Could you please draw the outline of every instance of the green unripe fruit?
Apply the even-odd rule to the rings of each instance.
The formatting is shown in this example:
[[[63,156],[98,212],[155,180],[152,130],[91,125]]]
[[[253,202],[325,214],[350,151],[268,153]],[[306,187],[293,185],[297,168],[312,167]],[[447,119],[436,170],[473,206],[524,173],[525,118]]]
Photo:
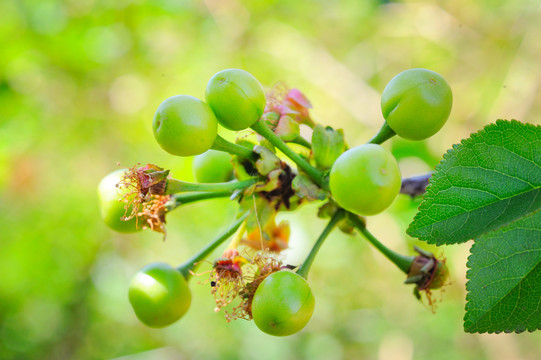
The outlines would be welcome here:
[[[397,135],[410,140],[420,140],[425,139],[433,135],[441,129],[450,115],[452,104],[452,91],[445,79],[437,73],[426,69],[409,69],[395,76],[387,85],[382,93],[381,102],[382,113],[388,125]]]
[[[330,174],[330,190],[335,201],[343,208],[358,215],[366,216],[380,213],[390,205],[398,194],[401,186],[401,174],[396,160],[392,154],[379,145],[373,144],[366,144],[348,150],[339,156],[333,165]]]
[[[107,226],[116,231],[123,233],[132,233],[142,230],[141,223],[137,228],[137,222],[135,217],[127,221],[120,220],[127,214],[131,214],[132,208],[125,209],[126,203],[122,201],[128,190],[126,189],[121,189],[116,186],[120,181],[127,169],[120,169],[109,174],[102,179],[98,187],[98,195],[99,199],[101,216]]]
[[[252,313],[254,322],[260,330],[268,334],[276,336],[286,336],[291,335],[303,329],[310,319],[313,313],[315,302],[312,292],[307,282],[302,276],[287,270],[283,270],[271,274],[266,278],[262,282],[257,289],[252,302]]]
[[[214,75],[207,84],[206,93],[206,100],[214,112],[220,124],[225,127],[231,130],[240,130],[248,128],[256,122],[262,115],[265,108],[266,102],[265,94],[262,86],[256,78],[246,71],[239,69],[229,69],[218,72]]]
[[[189,308],[191,303],[191,293],[186,280],[178,270],[165,263],[153,263],[146,266],[137,273],[132,280],[129,287],[129,300],[139,320],[149,327],[156,328],[161,328],[169,325],[175,322],[183,316]]]
[[[208,151],[195,157],[193,163],[193,171],[196,181],[202,183],[211,183],[226,182],[232,180],[233,176],[233,166],[231,162],[231,155],[222,151],[208,150]]]
[[[215,141],[217,134],[217,121],[215,115],[206,103],[194,97],[186,95],[178,95],[169,98],[162,102],[156,111],[153,121],[153,131],[155,138],[159,144],[164,150],[173,155],[184,156],[191,156],[200,154],[210,149]]]

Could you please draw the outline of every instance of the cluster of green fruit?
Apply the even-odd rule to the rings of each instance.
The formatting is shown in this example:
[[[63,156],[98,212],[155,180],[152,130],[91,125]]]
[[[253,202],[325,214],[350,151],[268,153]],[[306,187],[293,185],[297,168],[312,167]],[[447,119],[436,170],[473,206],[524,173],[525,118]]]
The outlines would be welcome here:
[[[238,317],[252,319],[261,330],[271,335],[284,336],[299,332],[311,318],[315,301],[306,279],[309,269],[322,242],[335,225],[348,232],[355,228],[381,249],[385,247],[367,232],[363,216],[378,214],[389,207],[400,191],[402,180],[397,160],[380,144],[396,134],[409,140],[420,140],[432,136],[442,127],[450,114],[452,99],[450,87],[439,74],[425,69],[413,69],[402,72],[389,82],[382,94],[381,105],[385,122],[378,134],[366,144],[348,149],[342,131],[315,124],[309,116],[310,102],[296,89],[266,94],[257,79],[242,69],[228,69],[217,73],[209,81],[206,90],[206,102],[188,95],[173,96],[162,102],[155,113],[152,125],[156,141],[168,153],[179,156],[197,156],[194,162],[194,173],[199,183],[187,183],[170,177],[169,172],[154,165],[115,171],[104,178],[98,187],[102,214],[105,224],[118,232],[133,232],[148,227],[165,233],[165,215],[181,204],[218,197],[229,197],[240,204],[239,217],[232,226],[193,257],[176,268],[163,263],[152,263],[137,273],[129,287],[129,299],[138,318],[149,327],[164,327],[176,321],[190,308],[191,295],[187,282],[197,265],[225,240],[234,235],[233,240],[223,256],[215,261],[211,284],[218,303],[224,306],[230,303],[231,294],[223,294],[224,283],[236,292],[231,298],[242,298]],[[289,210],[307,201],[325,201],[318,216],[332,218],[303,264],[298,267],[276,265],[277,254],[286,247],[289,234],[287,225],[273,223],[276,211]],[[421,290],[441,286],[444,264],[430,255],[410,256],[392,255],[388,249],[383,253],[400,267]],[[241,138],[234,144],[217,135],[218,124],[230,130],[240,131],[249,128],[259,135],[257,144]],[[240,243],[261,255],[240,257],[238,250]],[[312,129],[311,142],[300,136],[300,124]],[[276,155],[278,149],[298,167],[294,170]],[[247,281],[245,266],[255,267]],[[295,152],[290,144],[301,147],[303,151]],[[442,273],[431,287],[437,271]]]

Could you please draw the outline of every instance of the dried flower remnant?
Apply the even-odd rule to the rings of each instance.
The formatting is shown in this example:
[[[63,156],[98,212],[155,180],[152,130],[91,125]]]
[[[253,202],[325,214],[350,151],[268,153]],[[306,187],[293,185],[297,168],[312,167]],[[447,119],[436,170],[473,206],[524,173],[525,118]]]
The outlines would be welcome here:
[[[309,114],[309,111],[312,107],[311,103],[301,91],[295,88],[289,89],[284,83],[280,82],[275,85],[267,94],[267,106],[263,115],[266,120],[274,120],[269,124],[274,128],[278,127],[282,119],[292,119],[299,124],[304,124],[312,127],[315,125]]]
[[[439,289],[446,283],[449,273],[448,269],[445,263],[446,259],[438,259],[431,253],[414,246],[415,251],[419,253],[419,255],[415,257],[408,273],[408,277],[405,282],[408,284],[415,284],[414,294],[420,301],[422,291],[426,294],[428,305],[433,313],[435,309],[435,302],[431,290]]]
[[[235,295],[228,304],[232,303],[234,299],[240,301],[231,310],[224,310],[225,319],[229,322],[238,319],[252,320],[252,300],[259,285],[266,277],[272,273],[282,269],[282,265],[281,261],[277,259],[268,251],[258,252],[243,268],[242,280]]]
[[[288,86],[283,82],[276,82],[273,86],[266,94],[266,107],[264,111],[264,114],[270,113],[274,113],[280,115],[281,111],[282,104],[285,100],[285,96],[289,91]]]
[[[148,164],[142,167],[134,166],[127,171],[116,186],[121,189],[126,189],[126,193],[122,201],[126,203],[125,207],[126,212],[122,220],[128,221],[139,214],[140,210],[140,204],[150,200],[150,195],[161,195],[165,194],[167,183],[167,177],[169,174],[169,170],[165,170],[153,164]],[[130,213],[128,210],[131,208]]]
[[[311,103],[301,91],[293,87],[286,95],[283,105],[285,108],[292,109],[298,113],[294,117],[297,122],[301,124],[305,124],[312,127],[314,124],[311,118],[310,119],[309,111],[312,107]]]
[[[166,222],[165,216],[168,210],[167,206],[171,198],[170,195],[155,195],[148,201],[144,202],[142,206],[142,210],[137,215],[138,218],[144,219],[151,230],[165,234],[164,235],[164,241],[166,236],[166,230],[165,226]]]
[[[244,257],[240,256],[237,250],[228,249],[221,258],[219,258],[214,262],[210,277],[210,283],[212,288],[211,292],[215,299],[216,304],[215,311],[217,312],[234,301],[238,295],[243,286],[243,278],[242,265],[243,265],[249,262]]]

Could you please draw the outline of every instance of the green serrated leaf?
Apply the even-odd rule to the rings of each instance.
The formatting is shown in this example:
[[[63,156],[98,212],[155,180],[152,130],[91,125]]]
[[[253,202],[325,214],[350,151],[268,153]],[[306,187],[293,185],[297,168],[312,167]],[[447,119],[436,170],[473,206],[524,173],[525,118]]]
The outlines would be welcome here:
[[[514,332],[533,331],[541,328],[541,210],[511,224],[476,239],[467,264],[470,269],[467,273],[468,282],[466,287],[468,291],[464,329],[468,332]]]
[[[438,245],[460,243],[479,236],[530,214],[541,208],[541,127],[514,121],[499,120],[454,146],[445,154],[444,158],[436,168],[417,214],[407,230],[409,235]]]

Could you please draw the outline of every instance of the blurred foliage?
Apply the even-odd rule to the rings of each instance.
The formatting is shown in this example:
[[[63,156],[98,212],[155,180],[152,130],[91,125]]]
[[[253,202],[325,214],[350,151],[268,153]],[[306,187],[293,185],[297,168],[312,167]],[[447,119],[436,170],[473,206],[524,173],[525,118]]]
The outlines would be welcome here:
[[[186,317],[165,330],[151,330],[138,323],[127,300],[127,283],[137,269],[152,261],[180,263],[231,222],[236,207],[225,199],[184,206],[169,216],[169,238],[163,243],[159,234],[147,232],[126,237],[107,230],[99,218],[95,188],[102,177],[118,167],[151,162],[170,169],[176,178],[192,180],[191,159],[168,157],[154,141],[150,124],[155,109],[164,98],[183,93],[203,98],[207,80],[218,70],[233,67],[247,69],[268,87],[280,80],[303,91],[314,105],[314,115],[321,123],[344,129],[350,147],[367,141],[380,126],[379,93],[395,74],[410,67],[426,67],[441,73],[454,88],[454,108],[446,127],[431,139],[418,143],[394,140],[391,145],[405,176],[429,171],[451,145],[498,118],[513,118],[538,124],[541,111],[541,13],[538,1],[483,0],[479,1],[333,1],[159,0],[64,0],[7,0],[0,2],[0,255],[0,359],[84,359],[107,358],[136,359],[304,359],[536,359],[541,353],[541,335],[468,335],[463,332],[465,265],[469,244],[443,248],[454,280],[446,287],[435,315],[413,298],[410,287],[402,286],[403,275],[359,238],[334,232],[319,254],[310,277],[317,304],[314,316],[304,332],[287,338],[272,338],[258,331],[254,324],[240,320],[229,324],[213,310],[213,301],[203,275],[193,280],[194,304]],[[369,229],[392,248],[408,253],[415,241],[406,237],[405,230],[419,202],[401,196],[389,211],[369,219]],[[287,216],[293,227],[291,262],[300,262],[325,224],[315,218],[316,207],[306,206]]]

